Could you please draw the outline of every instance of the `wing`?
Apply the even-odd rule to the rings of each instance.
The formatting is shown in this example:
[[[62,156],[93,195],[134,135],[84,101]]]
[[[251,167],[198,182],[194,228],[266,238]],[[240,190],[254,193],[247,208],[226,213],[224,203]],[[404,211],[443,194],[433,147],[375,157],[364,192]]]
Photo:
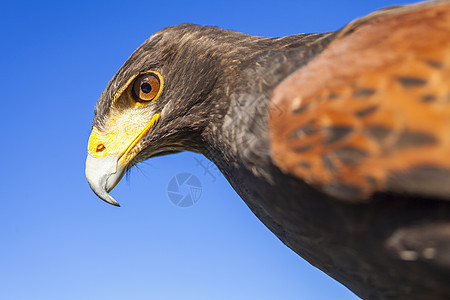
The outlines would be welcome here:
[[[339,31],[335,40],[313,60],[281,83],[274,92],[270,105],[281,113],[269,117],[273,162],[284,172],[300,178],[311,185],[334,197],[355,202],[368,200],[374,192],[389,192],[450,199],[450,1],[435,1],[383,10],[353,22]]]

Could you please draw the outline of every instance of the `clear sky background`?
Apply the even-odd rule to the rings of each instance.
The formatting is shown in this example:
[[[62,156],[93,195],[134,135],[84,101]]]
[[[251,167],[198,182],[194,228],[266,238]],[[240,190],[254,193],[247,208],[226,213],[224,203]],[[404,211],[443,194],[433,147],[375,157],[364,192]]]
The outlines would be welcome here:
[[[299,33],[330,31],[338,29],[353,19],[388,5],[406,3],[400,0],[354,1],[347,0],[287,1],[160,1],[1,1],[0,6],[0,89],[1,112],[0,123],[1,142],[0,205],[0,300],[101,299],[358,299],[345,287],[311,266],[285,246],[255,217],[222,176],[199,154],[185,153],[153,159],[132,170],[130,175],[117,186],[111,194],[122,204],[121,208],[113,207],[100,200],[91,192],[84,175],[86,148],[96,101],[109,80],[133,51],[154,32],[170,25],[185,23],[216,26],[260,36],[281,36]],[[198,203],[190,207],[181,208],[169,202],[167,186],[173,177],[182,172],[193,174],[200,182],[202,190]],[[209,168],[207,173],[197,161]]]

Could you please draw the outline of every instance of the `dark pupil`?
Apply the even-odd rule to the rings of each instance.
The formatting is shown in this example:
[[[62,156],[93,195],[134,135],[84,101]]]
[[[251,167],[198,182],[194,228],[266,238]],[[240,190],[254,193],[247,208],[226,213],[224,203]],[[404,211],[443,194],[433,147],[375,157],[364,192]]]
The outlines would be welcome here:
[[[148,83],[144,83],[141,85],[141,89],[143,93],[147,93],[146,94],[151,92],[152,88],[150,84]]]

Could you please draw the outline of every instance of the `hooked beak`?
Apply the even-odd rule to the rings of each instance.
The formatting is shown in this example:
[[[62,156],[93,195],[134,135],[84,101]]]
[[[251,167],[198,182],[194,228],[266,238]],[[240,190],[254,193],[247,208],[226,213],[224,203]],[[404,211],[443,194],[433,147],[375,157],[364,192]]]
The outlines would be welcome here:
[[[143,148],[139,143],[141,139],[157,122],[159,118],[159,114],[155,114],[147,125],[139,127],[132,127],[127,131],[121,130],[100,132],[97,128],[93,128],[88,144],[88,155],[86,161],[86,167],[85,171],[87,180],[91,188],[98,197],[107,202],[116,206],[121,206],[109,193],[119,182],[125,173],[130,162]]]
[[[87,180],[91,188],[96,195],[103,200],[115,206],[120,206],[118,202],[110,195],[108,194],[117,184],[121,179],[125,173],[126,168],[119,163],[120,155],[110,155],[103,157],[95,157],[90,154],[88,154],[86,162],[86,169],[85,171]]]

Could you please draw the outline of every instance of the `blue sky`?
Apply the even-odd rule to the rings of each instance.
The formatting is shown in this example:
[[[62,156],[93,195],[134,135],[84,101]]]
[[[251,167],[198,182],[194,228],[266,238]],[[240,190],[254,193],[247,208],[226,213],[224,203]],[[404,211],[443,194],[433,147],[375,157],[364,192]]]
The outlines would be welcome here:
[[[0,126],[2,141],[0,149],[2,169],[0,176],[0,299],[109,299],[359,299],[343,286],[309,265],[285,246],[259,222],[222,176],[199,154],[185,153],[153,159],[133,169],[127,180],[123,180],[111,194],[123,205],[119,209],[100,201],[91,191],[84,177],[86,150],[95,103],[108,81],[132,52],[153,32],[170,25],[185,23],[217,26],[260,36],[281,36],[298,33],[336,30],[355,18],[387,5],[408,3],[404,1],[319,1],[217,1],[100,1],[3,1],[0,5],[0,63],[1,111]],[[179,173],[193,174],[201,184],[201,195],[193,206],[181,208],[168,201],[168,184]],[[208,168],[208,173],[199,165],[198,160]]]

